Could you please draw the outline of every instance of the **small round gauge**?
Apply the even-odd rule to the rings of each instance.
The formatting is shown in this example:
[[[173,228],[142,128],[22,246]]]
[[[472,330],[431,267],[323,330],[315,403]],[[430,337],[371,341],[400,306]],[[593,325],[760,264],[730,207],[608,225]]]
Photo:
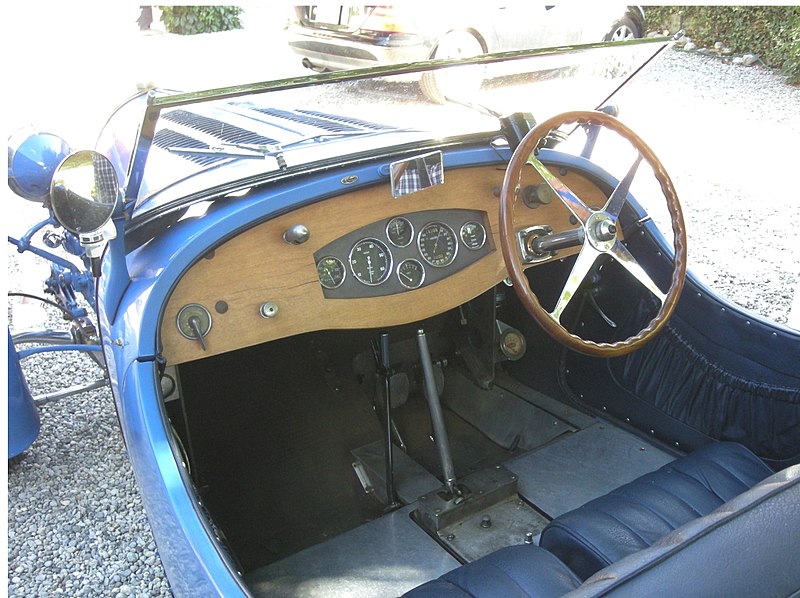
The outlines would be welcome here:
[[[418,288],[423,284],[425,276],[424,266],[419,261],[413,258],[408,258],[399,263],[397,270],[397,275],[400,282],[403,286],[409,289],[414,289]]]
[[[387,246],[379,240],[368,238],[356,243],[351,250],[349,259],[351,270],[356,279],[366,285],[373,286],[380,284],[386,280],[391,272],[391,254]]]
[[[346,271],[343,263],[337,258],[333,256],[325,256],[317,264],[317,271],[320,284],[327,289],[334,289],[340,287],[346,277]]]
[[[413,239],[414,232],[412,224],[405,217],[395,217],[388,222],[386,229],[386,233],[389,240],[392,244],[398,247],[405,247],[409,245]]]
[[[212,324],[212,320],[210,312],[203,306],[199,304],[194,303],[185,305],[181,308],[176,317],[176,325],[181,335],[190,340],[198,340],[207,336],[210,331]]]
[[[424,226],[420,232],[418,238],[418,246],[420,253],[427,263],[435,267],[443,267],[447,266],[453,262],[456,256],[458,245],[455,234],[449,226],[440,222],[433,222]]]
[[[505,357],[512,361],[520,360],[525,354],[527,346],[525,338],[520,332],[511,328],[509,328],[501,334],[500,343],[500,347],[501,351]]]
[[[482,248],[486,241],[486,231],[484,227],[481,223],[474,221],[469,221],[462,226],[460,230],[460,237],[465,246],[471,250],[476,250]]]

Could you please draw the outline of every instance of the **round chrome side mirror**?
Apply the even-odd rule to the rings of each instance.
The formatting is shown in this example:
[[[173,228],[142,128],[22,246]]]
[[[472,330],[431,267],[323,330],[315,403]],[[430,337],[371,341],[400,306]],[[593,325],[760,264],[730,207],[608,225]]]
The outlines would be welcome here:
[[[119,190],[116,173],[110,161],[100,153],[84,150],[72,154],[62,161],[53,177],[50,191],[51,205],[54,215],[64,228],[77,235],[86,234],[101,228],[110,220],[115,209]]]

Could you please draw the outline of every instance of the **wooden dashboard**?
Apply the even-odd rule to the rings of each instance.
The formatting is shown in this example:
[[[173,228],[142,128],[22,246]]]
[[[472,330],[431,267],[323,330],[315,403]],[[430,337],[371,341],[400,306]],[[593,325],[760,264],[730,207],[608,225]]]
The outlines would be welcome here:
[[[508,277],[498,242],[499,190],[505,173],[502,167],[484,166],[447,171],[445,184],[394,200],[387,184],[343,194],[296,210],[255,226],[224,243],[194,264],[181,279],[169,299],[160,328],[163,353],[169,364],[178,364],[306,332],[321,330],[387,327],[421,320],[444,312],[470,300]],[[327,298],[317,272],[315,252],[362,227],[400,215],[429,210],[457,210],[485,212],[488,250],[474,262],[430,284],[381,296],[346,298]],[[517,226],[548,225],[556,232],[572,228],[566,208],[557,200],[530,208],[518,199],[514,214]],[[180,311],[186,306],[202,306],[211,317],[210,328],[202,343],[181,333],[177,324]],[[601,190],[578,173],[562,173],[558,176],[590,206],[602,206],[606,199]],[[310,233],[307,242],[292,245],[284,240],[284,232],[296,225],[304,225]],[[523,187],[542,183],[531,167],[523,176]],[[558,258],[578,251],[574,249],[560,252]]]

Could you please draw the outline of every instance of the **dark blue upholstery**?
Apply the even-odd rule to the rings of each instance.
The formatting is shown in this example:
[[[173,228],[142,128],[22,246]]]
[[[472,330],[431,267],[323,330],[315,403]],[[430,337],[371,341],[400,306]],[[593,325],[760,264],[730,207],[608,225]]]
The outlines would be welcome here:
[[[450,571],[441,577],[420,586],[404,595],[409,598],[463,598],[467,596],[487,596],[509,598],[515,598],[560,596],[578,587],[582,583],[566,566],[550,553],[534,545],[516,545],[499,550],[471,563]]]
[[[762,461],[746,448],[736,443],[712,443],[694,452],[555,519],[543,531],[540,544],[565,562],[582,580],[606,566],[647,547],[680,526],[709,513],[724,503],[749,489],[773,473]]]
[[[692,521],[657,541],[654,545],[601,570],[583,583],[577,591],[568,594],[569,598],[604,596],[639,598],[643,596],[699,596],[781,598],[800,595],[800,470],[800,466],[792,466],[766,479],[750,490],[728,502],[710,514]]]
[[[448,573],[407,593],[406,598],[510,598],[526,596],[537,598],[582,598],[607,596],[639,598],[644,596],[756,596],[768,598],[800,595],[800,466],[793,466],[768,478],[707,515],[694,519],[658,540],[650,547],[635,553],[603,569],[581,584],[577,577],[566,566],[544,549],[536,546],[515,546],[503,549]]]

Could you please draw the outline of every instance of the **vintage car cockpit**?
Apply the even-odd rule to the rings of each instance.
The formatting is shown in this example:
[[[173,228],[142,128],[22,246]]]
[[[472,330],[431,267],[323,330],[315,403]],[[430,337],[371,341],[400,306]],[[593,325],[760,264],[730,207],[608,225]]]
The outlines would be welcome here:
[[[126,285],[100,278],[101,294],[115,309],[104,326],[117,331],[106,358],[127,365],[120,378],[121,408],[135,424],[126,436],[152,439],[130,452],[148,475],[169,481],[150,500],[150,511],[201,522],[203,547],[244,592],[259,595],[400,595],[418,586],[434,595],[450,583],[469,593],[472,572],[518,559],[503,549],[528,546],[532,573],[563,566],[573,590],[603,567],[624,563],[627,555],[606,547],[593,552],[573,539],[620,537],[607,518],[628,521],[625,533],[646,538],[632,551],[641,557],[657,539],[754,490],[753,501],[772,500],[759,485],[765,478],[797,497],[798,419],[797,335],[732,308],[687,272],[686,232],[678,196],[664,166],[641,138],[614,116],[607,97],[630,70],[611,56],[568,68],[554,51],[530,77],[489,72],[494,66],[516,65],[525,55],[465,62],[463,69],[479,69],[490,104],[464,101],[417,112],[412,102],[387,103],[383,92],[414,69],[395,68],[388,80],[332,73],[298,95],[299,82],[178,95],[156,91],[137,100],[146,105],[134,149],[120,142],[113,129],[130,116],[123,107],[109,123],[98,146],[127,177],[124,245]],[[660,520],[664,497],[647,494],[655,485],[701,505],[648,536],[651,519],[624,519],[641,504]],[[720,469],[743,483],[710,490],[700,482]],[[493,111],[508,98],[534,105],[536,110]],[[591,83],[598,84],[600,102],[585,105]],[[119,331],[126,321],[139,322],[130,340]],[[605,512],[605,519],[580,510],[590,504]],[[646,43],[619,46],[636,54]],[[674,471],[693,480],[683,489]],[[189,591],[194,580],[176,575]],[[153,397],[139,391],[152,381]],[[505,595],[499,585],[485,595]]]

